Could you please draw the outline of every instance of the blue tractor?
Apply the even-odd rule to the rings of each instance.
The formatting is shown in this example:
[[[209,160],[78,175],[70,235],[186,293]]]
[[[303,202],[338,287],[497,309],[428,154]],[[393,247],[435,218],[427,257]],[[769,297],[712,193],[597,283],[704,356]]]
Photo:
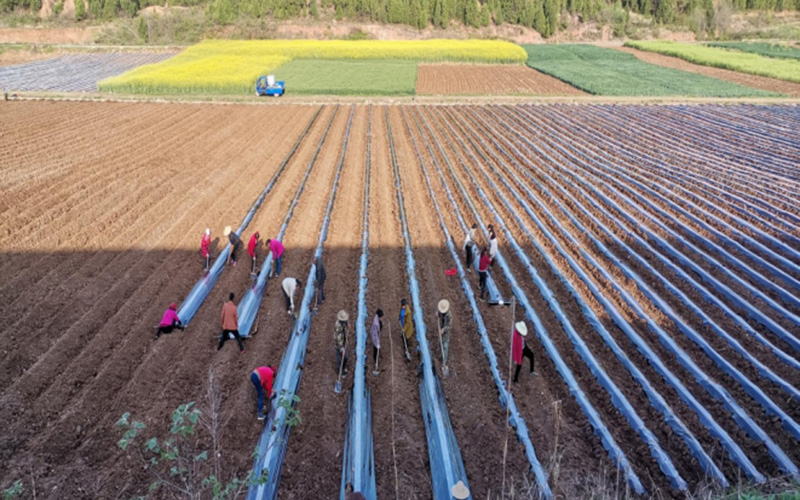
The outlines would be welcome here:
[[[256,84],[256,96],[283,96],[285,91],[285,81],[275,81],[274,75],[260,76]]]

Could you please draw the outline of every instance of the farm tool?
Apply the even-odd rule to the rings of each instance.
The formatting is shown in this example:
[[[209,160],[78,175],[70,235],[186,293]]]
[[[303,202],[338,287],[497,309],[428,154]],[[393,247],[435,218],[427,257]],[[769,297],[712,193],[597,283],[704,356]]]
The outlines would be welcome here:
[[[400,329],[403,340],[405,353],[405,357],[407,361],[411,361],[411,357],[408,348],[408,343],[405,334],[402,323],[401,324],[401,329]],[[411,318],[408,318],[409,321],[411,321]]]
[[[341,357],[338,378],[335,384],[334,390],[336,394],[340,394],[342,391],[342,377],[345,360],[347,344],[346,340],[344,346],[341,352]]]
[[[442,369],[442,373],[444,377],[449,377],[449,369],[447,364],[447,360],[445,354],[443,344],[442,334],[442,330],[437,316],[436,320],[438,332],[440,347],[442,354],[442,358],[443,364]]]

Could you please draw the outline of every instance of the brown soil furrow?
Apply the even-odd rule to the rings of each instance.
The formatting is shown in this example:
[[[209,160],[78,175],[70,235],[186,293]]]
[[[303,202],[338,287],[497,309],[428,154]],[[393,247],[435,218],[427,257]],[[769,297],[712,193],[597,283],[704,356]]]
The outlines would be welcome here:
[[[472,94],[491,95],[530,94],[537,95],[586,95],[584,92],[557,79],[524,66],[514,65],[425,64],[420,64],[418,70],[416,93],[422,95],[467,95]]]
[[[696,73],[715,78],[732,82],[744,86],[772,92],[780,93],[796,97],[800,96],[800,84],[785,81],[766,77],[746,74],[734,71],[695,64],[676,57],[668,56],[652,52],[642,51],[628,47],[619,46],[612,48],[632,54],[644,62],[674,69]]]

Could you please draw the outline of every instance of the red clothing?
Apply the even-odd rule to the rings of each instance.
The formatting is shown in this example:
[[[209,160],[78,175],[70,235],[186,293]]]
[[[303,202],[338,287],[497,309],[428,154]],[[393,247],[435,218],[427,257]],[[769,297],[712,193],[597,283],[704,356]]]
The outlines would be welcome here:
[[[251,237],[248,244],[247,251],[251,258],[255,258],[255,253],[258,242],[258,240],[255,232]]]
[[[512,357],[514,364],[521,365],[523,361],[523,354],[525,343],[524,339],[517,330],[516,327],[514,330],[512,344]]]
[[[175,310],[168,308],[164,313],[163,317],[159,324],[159,327],[165,327],[173,325],[173,321],[181,322]]]
[[[257,368],[254,370],[257,374],[261,382],[261,386],[266,392],[266,396],[269,398],[272,394],[272,389],[275,372],[269,367],[263,366]]]
[[[478,267],[479,272],[483,272],[487,271],[489,266],[491,262],[491,257],[487,254],[483,254],[485,255],[482,255],[479,261],[479,269]]]
[[[281,242],[273,238],[270,242],[270,249],[273,255],[273,259],[277,259],[281,257],[284,251],[284,247]]]
[[[227,301],[223,306],[221,319],[222,325],[222,330],[238,330],[238,313],[237,306],[231,301]]]
[[[201,254],[203,258],[207,258],[209,255],[209,249],[211,241],[211,238],[209,234],[204,234],[202,239],[201,242]]]

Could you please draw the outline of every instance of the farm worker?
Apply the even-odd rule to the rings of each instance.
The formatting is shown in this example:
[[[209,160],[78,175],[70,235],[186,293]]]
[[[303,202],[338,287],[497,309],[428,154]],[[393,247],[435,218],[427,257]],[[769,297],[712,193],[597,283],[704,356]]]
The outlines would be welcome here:
[[[447,363],[449,353],[450,337],[452,329],[452,316],[450,312],[450,304],[448,300],[443,299],[438,302],[438,325],[442,338],[442,353],[443,357],[442,361],[445,366]]]
[[[201,241],[201,248],[200,252],[205,261],[205,267],[207,271],[209,264],[210,253],[211,235],[211,231],[207,227]]]
[[[232,247],[231,251],[229,255],[229,259],[234,267],[237,265],[237,253],[241,246],[241,240],[236,232],[233,232],[231,226],[226,226],[224,231],[224,235],[228,238]]]
[[[221,318],[222,328],[222,332],[220,336],[218,347],[218,351],[220,350],[231,334],[234,336],[240,349],[240,353],[244,353],[244,347],[238,329],[238,312],[236,304],[233,301],[235,296],[234,292],[230,292],[229,299],[223,306]]]
[[[486,290],[486,286],[488,274],[488,269],[491,262],[487,249],[484,247],[481,251],[479,262],[478,273],[479,277],[480,297],[481,300],[484,300],[484,294]]]
[[[258,398],[258,420],[263,420],[267,417],[263,412],[263,406],[265,394],[268,399],[271,399],[275,397],[272,390],[273,386],[273,382],[276,372],[274,365],[257,367],[251,374],[251,380],[256,389]]]
[[[410,343],[414,333],[412,311],[405,298],[401,299],[401,306],[399,316],[399,321],[401,326],[402,332],[405,337],[405,342]]]
[[[464,243],[464,247],[466,254],[465,262],[466,266],[467,272],[471,273],[471,269],[473,264],[473,248],[476,243],[477,231],[477,224],[473,223],[472,227],[468,231]]]
[[[495,263],[498,250],[498,244],[496,235],[494,229],[493,225],[490,224],[488,227],[489,229],[489,233],[490,237],[489,241],[490,245],[489,250],[489,256],[491,260],[491,266],[493,267]]]
[[[536,376],[537,374],[534,369],[534,355],[532,351],[526,344],[525,339],[527,337],[528,333],[527,327],[523,320],[515,324],[512,341],[512,359],[516,366],[513,382],[517,383],[520,370],[525,357],[530,358],[530,375]]]
[[[340,365],[345,375],[347,372],[347,358],[348,358],[346,350],[347,336],[347,323],[350,315],[344,310],[340,310],[337,315],[337,319],[334,330],[334,345],[336,353],[336,363],[337,375]]]
[[[282,266],[282,261],[284,250],[284,246],[279,240],[275,239],[268,239],[266,243],[273,256],[273,263],[274,261],[276,266],[275,271],[275,275],[280,277]]]
[[[370,334],[373,347],[373,360],[376,366],[376,372],[377,370],[377,363],[380,347],[380,335],[383,327],[382,318],[384,314],[381,309],[377,309],[370,328]]]
[[[463,482],[464,481],[459,480],[451,489],[451,494],[453,499],[458,500],[464,500],[468,499],[470,495],[470,491]]]
[[[184,327],[177,314],[177,307],[175,303],[171,303],[169,307],[165,311],[159,324],[156,334],[157,339],[162,333],[167,334],[172,332],[174,328],[178,328],[184,331]]]
[[[294,311],[294,295],[297,289],[302,286],[302,282],[296,278],[286,277],[282,282],[282,289],[284,296],[288,315],[293,315]]]
[[[252,260],[252,271],[255,275],[256,269],[256,252],[258,245],[260,235],[257,230],[251,237],[248,243],[247,251]]]
[[[315,277],[317,288],[317,300],[316,304],[315,309],[324,302],[325,297],[324,292],[324,285],[326,278],[326,271],[321,257],[315,257],[312,263],[316,266],[315,271]]]

